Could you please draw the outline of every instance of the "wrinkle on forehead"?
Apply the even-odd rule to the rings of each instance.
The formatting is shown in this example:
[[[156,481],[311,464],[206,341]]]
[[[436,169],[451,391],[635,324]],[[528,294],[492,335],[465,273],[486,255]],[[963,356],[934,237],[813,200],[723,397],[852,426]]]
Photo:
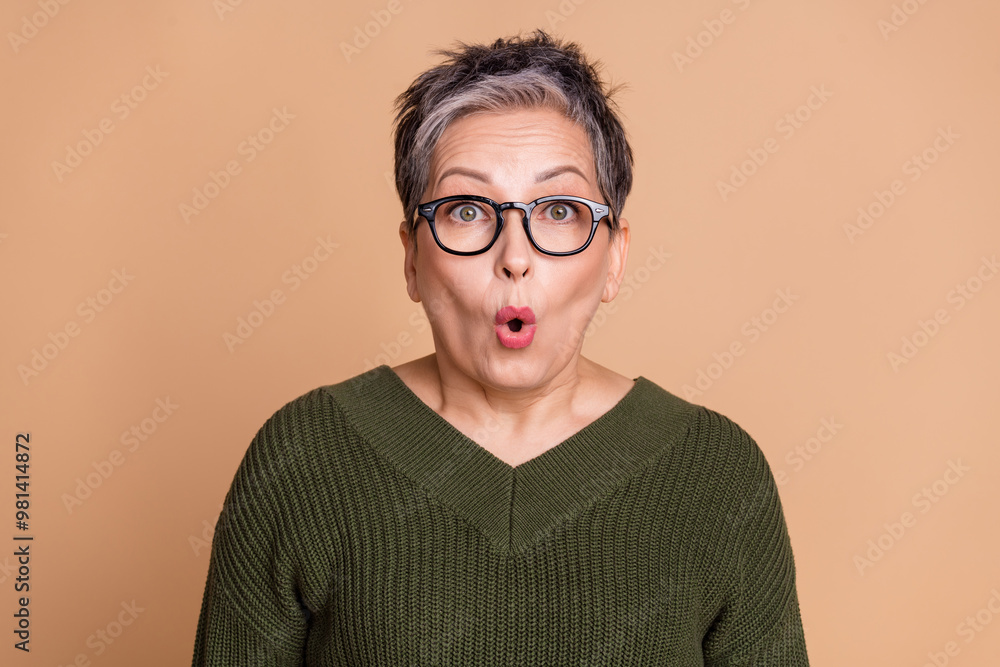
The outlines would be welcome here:
[[[433,154],[429,182],[432,191],[436,191],[442,181],[438,175],[457,165],[483,173],[488,178],[502,177],[505,181],[525,179],[533,184],[537,176],[558,166],[573,165],[586,175],[585,180],[568,171],[561,178],[584,180],[590,188],[596,188],[596,169],[589,139],[583,127],[556,111],[523,110],[502,114],[491,112],[480,112],[460,118],[448,126],[440,138]]]

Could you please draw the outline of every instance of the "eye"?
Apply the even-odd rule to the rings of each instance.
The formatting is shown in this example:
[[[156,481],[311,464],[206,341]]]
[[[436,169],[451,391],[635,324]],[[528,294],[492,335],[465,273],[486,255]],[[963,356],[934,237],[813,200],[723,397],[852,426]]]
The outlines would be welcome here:
[[[461,201],[451,202],[446,209],[446,215],[456,222],[470,223],[479,221],[480,222],[491,220],[493,216],[489,213],[477,202],[469,201]]]
[[[558,220],[563,220],[569,215],[569,211],[565,205],[561,204],[555,204],[549,208],[549,214],[553,219]]]
[[[577,216],[579,212],[575,203],[566,201],[557,201],[549,204],[545,207],[542,218],[557,222],[563,222],[572,220]]]

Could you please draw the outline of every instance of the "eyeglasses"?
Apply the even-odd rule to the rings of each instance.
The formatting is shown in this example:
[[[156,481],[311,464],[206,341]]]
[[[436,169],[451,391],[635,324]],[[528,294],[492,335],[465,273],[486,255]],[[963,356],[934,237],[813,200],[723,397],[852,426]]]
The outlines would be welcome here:
[[[443,250],[454,255],[475,255],[488,251],[500,236],[504,222],[503,211],[513,208],[523,211],[522,224],[531,243],[541,253],[554,256],[566,256],[581,252],[591,243],[600,222],[606,218],[611,226],[609,205],[574,196],[559,195],[542,197],[529,203],[513,202],[499,203],[486,197],[471,195],[458,195],[441,198],[417,206],[417,214],[426,219],[437,244]]]

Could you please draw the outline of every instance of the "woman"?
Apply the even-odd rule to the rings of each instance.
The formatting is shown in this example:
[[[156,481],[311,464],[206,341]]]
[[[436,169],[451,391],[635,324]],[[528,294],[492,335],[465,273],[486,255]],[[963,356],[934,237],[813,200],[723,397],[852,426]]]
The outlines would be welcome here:
[[[339,383],[318,388],[284,405],[261,427],[239,467],[218,522],[195,645],[194,665],[808,665],[790,543],[771,470],[753,439],[726,416],[683,400],[643,377],[630,379],[581,356],[582,335],[601,301],[614,300],[626,266],[630,225],[620,214],[631,185],[632,151],[594,66],[571,44],[562,45],[539,30],[533,36],[440,52],[450,60],[422,74],[396,102],[396,182],[406,215],[398,230],[405,250],[404,273],[410,298],[425,305],[436,353],[393,368],[383,365]]]

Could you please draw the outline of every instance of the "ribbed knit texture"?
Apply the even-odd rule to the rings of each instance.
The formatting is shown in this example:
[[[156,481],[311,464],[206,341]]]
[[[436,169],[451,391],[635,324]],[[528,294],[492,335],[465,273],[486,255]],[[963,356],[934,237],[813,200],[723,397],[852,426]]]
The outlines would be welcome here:
[[[194,648],[193,666],[566,666],[806,666],[808,662],[796,591],[793,555],[778,495],[769,466],[755,441],[733,421],[707,408],[687,402],[640,376],[629,393],[605,414],[557,446],[513,468],[468,438],[421,401],[387,365],[336,384],[317,388],[284,405],[261,427],[240,463],[217,524]]]

